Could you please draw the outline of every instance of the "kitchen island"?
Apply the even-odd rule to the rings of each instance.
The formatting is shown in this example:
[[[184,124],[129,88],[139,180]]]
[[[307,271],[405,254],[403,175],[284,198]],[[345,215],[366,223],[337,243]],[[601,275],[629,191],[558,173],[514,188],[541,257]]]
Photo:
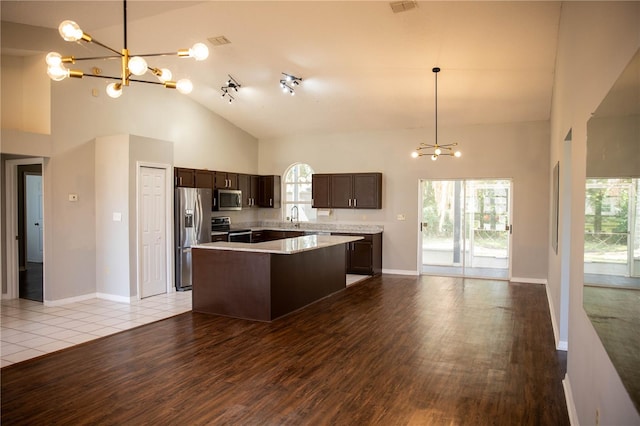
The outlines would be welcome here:
[[[363,239],[357,236],[309,235],[259,243],[220,242],[199,244],[192,247],[193,276],[192,281],[192,310],[198,312],[261,321],[270,321],[301,308],[346,287],[345,257],[345,244]]]

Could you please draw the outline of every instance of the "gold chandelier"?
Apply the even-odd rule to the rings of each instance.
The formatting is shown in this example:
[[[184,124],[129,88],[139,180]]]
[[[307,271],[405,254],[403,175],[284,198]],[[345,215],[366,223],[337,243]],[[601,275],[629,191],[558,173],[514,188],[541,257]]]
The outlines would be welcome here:
[[[458,150],[454,151],[453,147],[457,146],[457,143],[442,144],[438,144],[438,131],[437,122],[438,114],[437,91],[437,76],[441,69],[435,66],[432,70],[435,75],[435,144],[420,143],[419,147],[410,155],[414,158],[417,158],[423,156],[430,156],[433,161],[437,160],[441,156],[461,157],[461,152]],[[423,150],[434,150],[430,152],[417,152]]]
[[[123,2],[124,18],[124,48],[118,51],[94,39],[88,34],[84,33],[80,27],[74,21],[66,20],[59,25],[59,33],[64,40],[72,42],[82,41],[96,44],[114,53],[114,55],[82,58],[76,58],[72,56],[64,56],[56,52],[47,53],[46,60],[48,67],[47,73],[53,81],[61,81],[68,77],[75,78],[80,78],[84,76],[110,79],[118,81],[107,85],[106,92],[110,97],[115,98],[121,96],[123,87],[128,86],[133,82],[164,85],[165,88],[175,89],[184,94],[190,93],[193,89],[193,83],[188,79],[172,80],[172,72],[166,68],[161,69],[149,67],[144,57],[165,56],[191,57],[198,61],[205,60],[209,54],[207,46],[202,43],[196,43],[189,49],[182,49],[177,52],[131,55],[127,47],[127,7],[126,0]],[[100,75],[99,71],[92,74],[86,74],[79,70],[65,68],[65,64],[69,63],[74,64],[78,61],[90,60],[113,59],[121,59],[121,76],[110,76]],[[148,72],[152,73],[159,81],[144,80],[132,78],[132,76],[141,76]]]

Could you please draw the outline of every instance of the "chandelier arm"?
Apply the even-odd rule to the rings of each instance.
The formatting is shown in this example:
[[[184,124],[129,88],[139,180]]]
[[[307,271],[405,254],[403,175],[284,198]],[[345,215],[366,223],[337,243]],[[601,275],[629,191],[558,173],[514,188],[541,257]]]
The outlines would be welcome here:
[[[91,57],[73,58],[74,61],[93,60],[112,59],[121,59],[122,55],[119,51],[117,56],[114,55],[110,56],[101,56]]]
[[[178,54],[178,52],[168,52],[166,53],[159,53],[139,54],[131,54],[131,56],[148,57],[152,57],[171,56],[177,56]]]
[[[113,52],[118,55],[118,57],[124,56],[122,54],[122,53],[100,42],[92,38],[90,43],[94,43],[104,48]]]
[[[108,76],[102,75],[84,74],[84,77],[100,78],[105,79],[119,80],[120,82],[122,79],[122,77]],[[164,83],[160,82],[144,80],[134,79],[129,79],[130,82],[148,83],[149,84],[164,85]]]

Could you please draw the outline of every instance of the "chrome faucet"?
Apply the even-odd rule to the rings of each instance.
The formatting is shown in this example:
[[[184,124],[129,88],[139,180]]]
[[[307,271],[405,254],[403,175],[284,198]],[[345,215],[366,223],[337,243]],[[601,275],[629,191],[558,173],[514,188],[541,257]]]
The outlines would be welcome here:
[[[300,226],[299,219],[299,213],[298,206],[294,205],[291,209],[290,222],[295,224],[294,225],[294,227],[298,228]],[[295,212],[295,217],[294,214],[294,210]],[[294,223],[294,219],[295,219],[295,223]]]

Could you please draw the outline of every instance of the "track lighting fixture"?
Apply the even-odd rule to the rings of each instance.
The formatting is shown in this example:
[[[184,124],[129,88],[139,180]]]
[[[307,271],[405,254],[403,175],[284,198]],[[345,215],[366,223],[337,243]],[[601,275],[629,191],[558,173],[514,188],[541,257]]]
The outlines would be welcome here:
[[[209,54],[208,47],[202,43],[196,43],[189,49],[182,49],[177,52],[134,55],[130,54],[127,45],[127,1],[123,0],[124,28],[124,48],[119,51],[103,44],[84,32],[75,22],[68,20],[63,21],[59,27],[59,33],[64,40],[72,42],[82,41],[95,44],[112,52],[113,55],[96,57],[76,58],[72,56],[63,56],[56,52],[51,52],[45,57],[48,68],[47,73],[53,81],[60,81],[68,77],[79,78],[86,77],[96,77],[117,80],[107,86],[107,94],[114,98],[121,96],[123,88],[133,82],[159,84],[171,89],[175,89],[184,94],[190,93],[193,89],[193,85],[189,79],[172,80],[172,72],[165,68],[160,69],[149,67],[144,57],[177,55],[179,57],[191,57],[197,61],[201,61],[207,58]],[[85,74],[80,70],[66,69],[65,64],[74,64],[78,61],[99,59],[121,59],[121,75],[117,77],[101,75],[99,73]],[[134,76],[142,76],[148,72],[152,73],[159,81],[153,81],[130,78]]]
[[[461,157],[461,152],[458,150],[454,151],[453,148],[458,145],[457,143],[441,144],[443,145],[438,144],[438,120],[437,85],[437,76],[441,69],[435,66],[432,70],[435,75],[435,143],[433,144],[420,143],[419,147],[410,155],[414,158],[427,155],[430,156],[433,161],[437,160],[441,156]],[[432,152],[427,153],[417,152],[423,150],[432,150]]]
[[[228,97],[229,104],[230,103],[232,103],[235,99],[231,94],[232,91],[238,92],[238,88],[242,87],[241,86],[231,75],[228,75],[229,78],[225,84],[221,88],[222,93],[221,97],[223,98]]]
[[[282,74],[284,77],[280,79],[280,86],[284,93],[290,93],[293,97],[295,94],[294,87],[299,85],[302,79],[289,74],[283,72]]]

